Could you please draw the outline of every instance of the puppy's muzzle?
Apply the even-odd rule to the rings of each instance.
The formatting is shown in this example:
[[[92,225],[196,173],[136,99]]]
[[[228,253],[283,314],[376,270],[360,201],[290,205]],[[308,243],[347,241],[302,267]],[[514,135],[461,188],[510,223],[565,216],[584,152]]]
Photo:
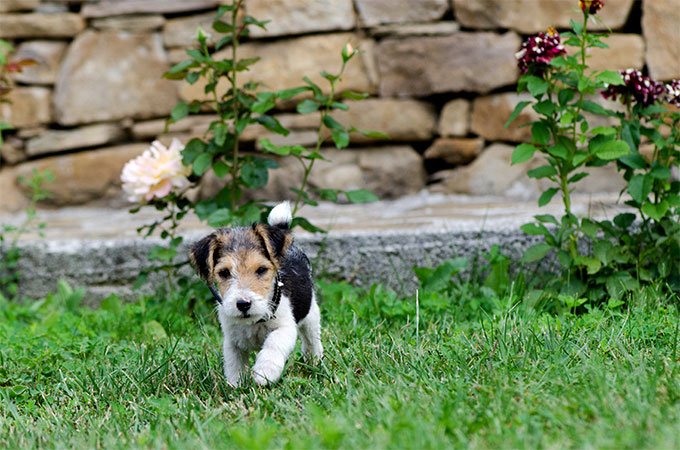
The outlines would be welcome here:
[[[237,308],[240,312],[245,313],[249,310],[251,306],[251,302],[249,302],[243,299],[239,299],[238,301],[237,299],[236,306]]]

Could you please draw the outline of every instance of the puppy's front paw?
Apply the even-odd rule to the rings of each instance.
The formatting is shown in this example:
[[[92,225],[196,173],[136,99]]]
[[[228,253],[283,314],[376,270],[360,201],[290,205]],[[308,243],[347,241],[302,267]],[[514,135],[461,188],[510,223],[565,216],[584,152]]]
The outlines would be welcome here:
[[[240,379],[240,378],[231,379],[227,378],[227,383],[230,387],[235,389],[236,388],[240,387],[241,382]]]
[[[261,386],[275,382],[280,378],[283,370],[284,364],[283,362],[265,358],[258,358],[253,368],[253,377],[256,383]]]

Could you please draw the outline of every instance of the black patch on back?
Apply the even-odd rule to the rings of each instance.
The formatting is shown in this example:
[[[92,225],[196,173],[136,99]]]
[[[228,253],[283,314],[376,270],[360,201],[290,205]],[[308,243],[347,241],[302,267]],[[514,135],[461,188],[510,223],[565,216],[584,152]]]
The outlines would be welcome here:
[[[307,256],[297,247],[292,245],[281,260],[280,279],[283,284],[282,291],[290,300],[294,318],[297,324],[306,317],[309,312],[311,306],[313,291],[313,286],[311,266]]]

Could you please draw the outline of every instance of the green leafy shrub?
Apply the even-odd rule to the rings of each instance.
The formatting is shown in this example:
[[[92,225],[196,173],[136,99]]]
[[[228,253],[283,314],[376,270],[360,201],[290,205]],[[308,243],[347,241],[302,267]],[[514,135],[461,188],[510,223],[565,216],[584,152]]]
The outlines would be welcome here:
[[[188,102],[181,101],[173,108],[167,127],[191,115],[211,112],[216,116],[203,137],[190,139],[181,150],[181,157],[176,153],[181,145],[176,141],[167,149],[156,142],[144,161],[139,161],[123,172],[123,187],[134,201],[144,205],[151,205],[166,213],[161,219],[139,229],[147,235],[160,231],[161,237],[167,240],[167,245],[155,247],[150,259],[160,262],[166,270],[175,270],[174,261],[183,239],[176,233],[179,223],[190,211],[213,227],[251,224],[266,216],[270,208],[265,201],[245,194],[265,186],[269,180],[269,170],[279,167],[274,157],[291,157],[296,159],[304,168],[301,183],[294,188],[293,215],[304,205],[316,205],[317,199],[358,203],[377,200],[376,196],[365,190],[312,189],[309,184],[309,177],[317,160],[325,160],[320,148],[329,141],[339,149],[348,147],[352,131],[374,136],[379,133],[359,130],[340,123],[330,113],[335,110],[346,110],[350,107],[341,99],[362,100],[367,94],[348,91],[338,93],[338,87],[347,66],[358,53],[349,43],[340,52],[339,71],[320,73],[328,85],[327,91],[305,76],[301,86],[275,91],[266,91],[256,82],[243,82],[243,72],[250,71],[260,58],[239,58],[239,46],[249,35],[250,27],[265,28],[266,23],[243,13],[243,0],[237,0],[219,7],[212,25],[215,37],[210,39],[204,31],[199,29],[195,47],[186,51],[188,58],[172,67],[164,76],[169,79],[185,81],[190,84],[204,83],[205,99]],[[241,146],[241,138],[250,126],[261,126],[274,133],[285,136],[290,132],[277,119],[273,112],[283,104],[289,105],[296,101],[299,114],[319,114],[318,137],[315,145],[310,148],[298,145],[286,146],[276,145],[266,138],[260,141],[260,152]],[[197,186],[210,173],[223,181],[224,185],[215,195],[196,200],[186,195],[190,189]],[[172,162],[172,174],[161,174],[156,178],[147,176],[161,166],[160,159]],[[323,231],[303,217],[296,216],[292,224],[314,232]],[[151,178],[142,197],[135,193],[139,179]]]
[[[546,164],[529,171],[529,177],[549,180],[554,184],[539,197],[539,206],[547,205],[558,193],[564,207],[564,215],[559,219],[551,215],[538,215],[535,222],[521,227],[527,234],[543,236],[544,241],[528,249],[522,259],[529,264],[554,253],[565,274],[547,287],[572,299],[588,298],[593,301],[623,298],[626,293],[646,283],[660,281],[673,291],[680,291],[680,183],[672,179],[672,169],[680,166],[680,113],[668,104],[680,105],[680,83],[674,81],[665,86],[634,70],[592,72],[587,65],[587,51],[592,48],[606,48],[605,35],[591,34],[587,28],[589,19],[595,19],[602,2],[595,9],[582,1],[583,19],[581,23],[571,22],[572,31],[559,35],[553,30],[528,38],[517,55],[521,74],[517,91],[530,93],[534,100],[519,102],[508,121],[509,125],[529,104],[540,117],[531,124],[532,142],[519,145],[511,156],[513,164],[528,161],[538,152],[545,158]],[[630,198],[624,202],[633,210],[616,215],[611,221],[576,217],[572,211],[571,196],[574,184],[588,176],[584,168],[604,165],[614,161],[627,184],[625,192]],[[626,112],[617,112],[592,101],[592,96],[601,94],[608,98],[620,100],[626,107]],[[612,119],[617,125],[592,127],[586,114]],[[575,54],[570,54],[565,45],[576,49]],[[644,146],[652,149],[645,154],[642,150]]]
[[[54,175],[48,171],[38,171],[34,169],[30,178],[20,177],[19,181],[30,194],[30,202],[25,211],[25,219],[18,225],[0,224],[0,297],[13,298],[17,296],[20,282],[20,276],[18,270],[18,265],[21,257],[21,253],[18,243],[20,237],[32,231],[42,232],[46,224],[42,222],[35,223],[38,219],[36,206],[39,201],[49,198],[51,194],[44,188],[45,184],[54,181]]]

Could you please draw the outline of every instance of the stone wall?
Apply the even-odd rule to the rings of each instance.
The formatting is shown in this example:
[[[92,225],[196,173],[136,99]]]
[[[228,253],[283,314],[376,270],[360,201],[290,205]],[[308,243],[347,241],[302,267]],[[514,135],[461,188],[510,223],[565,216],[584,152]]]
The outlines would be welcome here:
[[[248,13],[261,19],[272,19],[268,33],[254,31],[251,41],[242,46],[243,54],[263,56],[251,76],[273,89],[299,85],[302,77],[338,67],[340,48],[349,41],[362,50],[361,58],[351,64],[342,86],[371,93],[371,98],[338,115],[343,123],[386,132],[392,139],[385,141],[356,137],[351,149],[327,152],[334,164],[320,165],[311,182],[338,188],[368,187],[383,196],[394,197],[427,188],[447,192],[533,196],[540,188],[524,177],[526,167],[509,167],[508,161],[513,143],[528,139],[527,127],[502,128],[518,97],[512,90],[518,75],[514,55],[524,37],[553,25],[562,30],[580,14],[576,0],[246,0]],[[0,209],[14,210],[26,203],[16,178],[36,168],[50,168],[55,174],[53,204],[62,205],[95,202],[123,206],[117,177],[124,162],[140,153],[156,137],[166,141],[175,136],[183,140],[205,132],[210,116],[191,117],[178,123],[164,134],[164,119],[179,99],[190,100],[201,96],[201,87],[161,79],[162,72],[184,58],[184,50],[191,46],[198,25],[209,31],[217,0],[0,0],[0,37],[14,43],[19,57],[33,58],[39,63],[16,76],[17,87],[10,95],[11,104],[0,105],[0,116],[17,126],[1,149],[0,182]],[[591,64],[599,69],[646,68],[652,76],[665,80],[680,77],[680,0],[608,0],[594,28],[614,30],[609,52],[592,52]],[[284,141],[311,145],[315,118],[281,110],[279,119],[294,131]],[[273,174],[267,195],[282,197],[299,174],[297,167],[282,160],[282,168]],[[584,179],[583,190],[605,190],[619,187],[607,179],[607,169],[600,169],[600,176]],[[268,136],[264,130],[254,129],[243,139],[255,150],[257,138]],[[527,112],[517,124],[531,118]]]

